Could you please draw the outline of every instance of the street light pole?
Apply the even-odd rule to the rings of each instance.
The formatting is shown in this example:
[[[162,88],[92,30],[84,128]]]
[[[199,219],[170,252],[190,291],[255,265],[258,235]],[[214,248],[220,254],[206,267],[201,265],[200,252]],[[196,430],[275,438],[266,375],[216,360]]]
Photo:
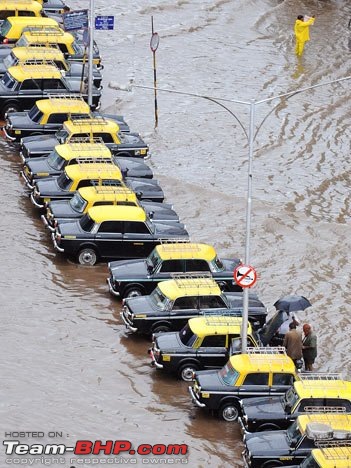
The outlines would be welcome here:
[[[205,99],[210,101],[220,106],[230,113],[239,124],[244,133],[248,143],[248,175],[247,196],[246,219],[245,252],[245,261],[246,265],[250,265],[250,244],[251,222],[252,194],[252,168],[253,164],[254,142],[258,133],[266,119],[276,108],[279,104],[275,105],[262,120],[255,133],[255,113],[257,105],[270,102],[277,99],[288,98],[307,91],[328,85],[350,80],[351,76],[346,77],[306,87],[300,89],[257,101],[253,100],[249,101],[245,101],[234,99],[227,99],[168,89],[151,87],[132,83],[128,86],[122,86],[112,82],[108,83],[110,88],[126,91],[130,91],[134,88],[138,88],[159,91]],[[242,350],[243,354],[247,352],[247,338],[248,316],[249,292],[248,288],[245,288],[243,294],[243,308],[241,334]],[[250,111],[249,132],[247,133],[245,127],[235,113],[222,103],[227,102],[249,106]]]
[[[88,71],[88,103],[91,108],[93,101],[92,97],[93,85],[93,63],[94,41],[94,0],[90,0],[89,23],[89,48]]]

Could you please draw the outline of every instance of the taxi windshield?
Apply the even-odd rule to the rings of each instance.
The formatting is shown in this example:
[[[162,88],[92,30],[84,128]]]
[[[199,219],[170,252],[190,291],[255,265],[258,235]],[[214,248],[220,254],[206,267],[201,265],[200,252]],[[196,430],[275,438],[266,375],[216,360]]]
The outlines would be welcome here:
[[[53,150],[49,155],[47,160],[50,167],[55,170],[62,170],[65,164],[65,159],[60,156],[56,151],[57,150]]]
[[[231,364],[229,360],[226,365],[220,370],[219,369],[218,373],[220,377],[226,385],[234,385],[237,380],[239,376],[239,372],[235,370],[233,366]]]
[[[64,190],[68,190],[72,184],[72,180],[67,176],[65,172],[63,172],[57,179],[57,183],[60,188]]]
[[[161,292],[159,288],[157,288],[151,293],[150,298],[150,300],[153,305],[159,310],[167,310],[168,308],[169,303],[169,299]]]
[[[6,72],[1,79],[2,84],[9,89],[13,90],[17,88],[18,82],[7,72]]]
[[[288,428],[286,432],[286,436],[288,440],[288,444],[291,445],[291,442],[295,442],[295,446],[300,437],[301,437],[301,433],[299,428],[297,420],[295,420]]]
[[[161,260],[155,248],[151,253],[146,259],[147,266],[149,271],[153,271],[159,264],[161,261]]]
[[[180,331],[179,334],[180,339],[183,344],[188,347],[192,347],[192,346],[196,340],[197,336],[196,333],[195,335],[187,323]]]
[[[305,459],[299,466],[301,468],[320,468],[320,465],[314,460],[313,455],[311,455],[306,458]]]
[[[95,223],[91,217],[90,218],[89,214],[85,214],[80,220],[79,223],[82,229],[86,232],[91,232],[92,228],[94,227]]]
[[[290,410],[294,406],[298,399],[298,395],[296,393],[293,388],[290,388],[285,394],[282,398],[283,398],[283,402],[286,410],[287,409],[290,408]]]
[[[83,213],[84,210],[87,204],[86,200],[84,200],[84,199],[79,192],[76,192],[72,199],[71,199],[69,203],[73,210],[79,213]]]
[[[28,113],[28,117],[34,122],[39,123],[43,115],[43,114],[35,104]]]
[[[3,36],[4,39],[10,30],[11,28],[11,24],[6,18],[6,21],[5,19],[0,27],[0,35]]]
[[[16,43],[16,46],[19,47],[28,47],[29,45],[28,41],[27,40],[23,34],[18,40]]]
[[[62,144],[68,140],[69,133],[66,130],[62,129],[58,131],[55,134],[56,139]]]
[[[6,68],[7,69],[12,66],[16,65],[18,62],[18,60],[13,53],[12,51],[11,53],[4,58],[3,62]]]

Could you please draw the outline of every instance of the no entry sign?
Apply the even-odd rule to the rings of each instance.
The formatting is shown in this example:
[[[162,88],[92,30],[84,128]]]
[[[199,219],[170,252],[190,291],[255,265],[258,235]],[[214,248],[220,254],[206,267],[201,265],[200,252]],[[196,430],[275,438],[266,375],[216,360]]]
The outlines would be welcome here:
[[[236,283],[237,284],[243,288],[247,288],[251,287],[256,283],[257,279],[257,274],[255,270],[252,266],[248,265],[239,265],[234,271],[234,279]]]

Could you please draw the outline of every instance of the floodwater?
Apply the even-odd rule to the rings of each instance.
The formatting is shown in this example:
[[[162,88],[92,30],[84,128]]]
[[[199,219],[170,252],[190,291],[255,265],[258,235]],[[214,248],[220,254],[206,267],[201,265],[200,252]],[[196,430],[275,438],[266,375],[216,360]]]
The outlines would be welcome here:
[[[154,130],[154,91],[136,89],[130,94],[108,88],[110,80],[125,85],[131,77],[138,85],[153,86],[153,61],[149,45],[152,17],[161,42],[156,54],[157,84],[161,88],[226,99],[222,103],[239,118],[247,133],[249,124],[249,104],[236,104],[228,100],[256,101],[351,75],[350,58],[351,31],[347,27],[351,14],[350,0],[220,0],[103,2],[96,0],[96,14],[115,16],[116,30],[95,33],[105,63],[103,107],[124,115],[132,130],[140,132],[149,144],[153,155],[150,163],[167,196],[187,226],[193,240],[213,243],[222,257],[245,255],[246,200],[249,150],[244,132],[230,113],[215,103],[186,95],[158,92],[159,126]],[[1,344],[2,367],[1,371],[0,426],[1,439],[10,431],[43,431],[44,438],[16,437],[29,445],[41,441],[74,445],[78,439],[127,440],[136,445],[186,443],[189,447],[188,466],[240,467],[242,446],[238,426],[224,423],[192,407],[185,383],[160,375],[150,368],[147,354],[148,340],[127,335],[119,316],[120,304],[109,295],[106,284],[107,264],[86,269],[57,256],[19,177],[20,165],[16,150],[0,140],[1,198],[0,244]],[[260,128],[253,146],[252,210],[250,240],[250,262],[260,273],[256,291],[273,314],[273,303],[282,295],[294,293],[306,295],[314,305],[300,316],[311,323],[318,336],[319,353],[315,368],[321,371],[339,371],[350,377],[351,364],[350,351],[350,204],[350,81],[318,88],[284,99],[255,105],[255,125]],[[303,58],[294,57],[292,27],[297,14],[317,15]],[[60,466],[92,466],[91,459],[79,464],[66,455]],[[34,467],[55,462],[52,455],[36,460]],[[1,450],[1,466],[9,466],[11,460]],[[85,8],[87,3],[71,1],[71,8]],[[122,456],[115,460],[115,465],[134,461]],[[133,460],[145,465],[149,460],[139,455]]]

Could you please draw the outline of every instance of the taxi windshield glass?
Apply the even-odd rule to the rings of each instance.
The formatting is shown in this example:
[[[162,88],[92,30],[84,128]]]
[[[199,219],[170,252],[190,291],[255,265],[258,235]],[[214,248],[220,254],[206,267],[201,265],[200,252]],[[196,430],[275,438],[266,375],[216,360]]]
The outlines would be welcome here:
[[[12,66],[16,65],[18,62],[18,60],[13,53],[11,53],[5,57],[3,61],[4,64],[6,68],[7,69]]]
[[[16,46],[19,47],[28,47],[29,45],[29,44],[26,38],[22,35],[18,40],[16,43]]]
[[[153,305],[159,310],[167,310],[169,302],[169,299],[165,296],[163,294],[158,287],[151,293],[150,298],[150,300]]]
[[[161,261],[161,260],[155,248],[151,253],[146,259],[147,266],[149,271],[151,271],[155,269]]]
[[[311,455],[306,458],[305,459],[299,466],[301,468],[320,468],[320,466],[314,459],[312,455]]]
[[[235,370],[233,366],[231,364],[229,360],[226,365],[220,370],[219,369],[218,373],[223,382],[227,385],[234,385],[237,380],[239,376],[239,372]]]
[[[62,189],[64,190],[68,190],[70,187],[72,183],[72,180],[67,176],[65,172],[64,172],[58,177],[57,182],[58,186]]]
[[[290,446],[292,441],[296,443],[299,439],[301,437],[301,433],[299,428],[297,420],[295,420],[288,428],[286,432],[286,436],[288,440],[288,443]]]
[[[62,129],[62,130],[57,131],[55,134],[56,139],[62,144],[63,143],[67,140],[69,135],[67,131]]]
[[[0,35],[3,36],[4,39],[10,30],[11,28],[11,24],[6,18],[0,27]]]
[[[2,84],[9,89],[14,90],[17,86],[18,83],[7,71],[1,79]]]
[[[180,339],[183,344],[188,347],[192,347],[197,337],[197,335],[193,333],[193,332],[187,323],[180,331],[179,334]]]
[[[65,164],[65,160],[66,159],[62,158],[55,150],[51,152],[47,160],[50,167],[55,170],[62,170]]]
[[[87,204],[86,200],[81,196],[79,192],[76,192],[72,199],[71,199],[69,203],[73,210],[79,213],[83,213],[84,210]]]
[[[283,401],[285,408],[289,407],[290,409],[294,406],[298,399],[298,395],[296,393],[293,388],[290,388],[285,394],[283,397]]]
[[[91,232],[92,228],[94,227],[95,223],[89,215],[90,214],[86,214],[80,219],[79,223],[82,229],[86,232]]]
[[[34,122],[39,123],[43,115],[43,114],[35,104],[28,113],[28,117]]]

